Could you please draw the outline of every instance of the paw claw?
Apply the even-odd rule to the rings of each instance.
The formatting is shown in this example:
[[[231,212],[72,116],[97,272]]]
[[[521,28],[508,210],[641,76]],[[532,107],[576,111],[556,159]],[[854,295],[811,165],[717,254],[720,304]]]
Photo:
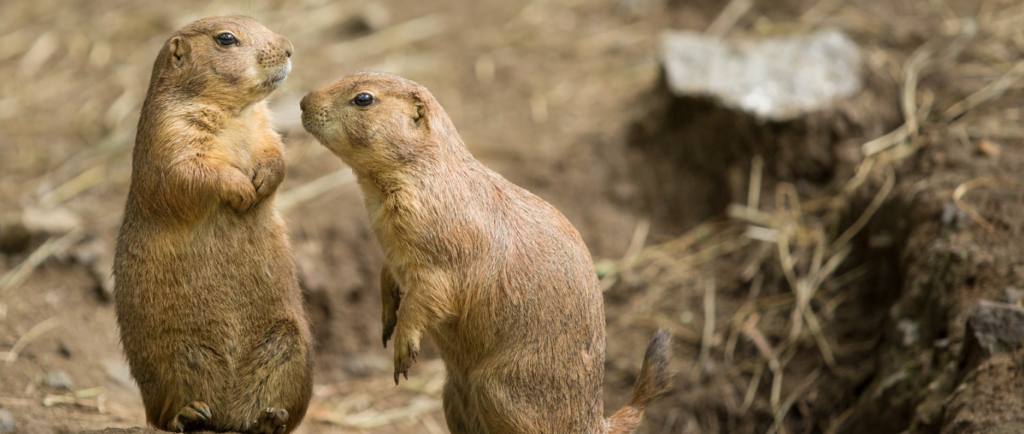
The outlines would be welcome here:
[[[281,434],[286,430],[289,417],[289,413],[284,409],[278,409],[271,407],[265,409],[258,415],[257,420],[253,422],[253,425],[247,432],[251,434]]]
[[[383,324],[382,335],[382,339],[386,348],[388,342],[394,334],[397,320],[393,315],[389,317],[384,319]]]
[[[400,328],[395,335],[395,344],[394,363],[396,383],[397,384],[399,374],[402,374],[408,380],[408,370],[416,361],[419,350],[420,333]]]
[[[212,412],[208,405],[199,401],[194,401],[181,408],[177,414],[168,422],[167,427],[168,431],[183,432],[187,429],[202,428],[202,423],[212,417]]]

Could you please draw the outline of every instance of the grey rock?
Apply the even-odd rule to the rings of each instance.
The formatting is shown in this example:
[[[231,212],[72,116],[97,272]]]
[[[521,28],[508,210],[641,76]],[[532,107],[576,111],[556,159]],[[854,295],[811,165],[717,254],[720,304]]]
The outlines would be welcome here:
[[[56,371],[48,375],[44,381],[44,384],[50,387],[62,389],[71,389],[72,385],[72,381],[68,375],[65,371]]]
[[[1004,296],[1007,303],[1019,306],[1024,298],[1024,292],[1023,290],[1010,286],[1004,289]]]
[[[901,333],[902,337],[901,342],[904,347],[910,347],[916,345],[920,339],[920,327],[917,322],[907,319],[902,319],[897,322],[897,328]]]
[[[965,366],[969,369],[994,355],[1006,352],[1012,352],[1024,347],[1024,308],[1009,304],[982,300],[967,321],[966,333],[963,354]]]
[[[940,219],[943,226],[950,227],[960,230],[966,228],[970,217],[953,202],[949,201],[944,204],[941,214]]]
[[[16,428],[16,423],[13,414],[9,410],[5,409],[0,409],[0,432],[15,432]]]
[[[751,40],[724,40],[700,33],[688,32],[665,32],[661,38],[661,57],[669,87],[676,96],[699,96],[710,97],[731,108],[745,112],[765,120],[784,121],[829,108],[838,101],[854,95],[862,89],[861,77],[862,59],[857,45],[842,33],[835,30],[823,30],[811,34]]]

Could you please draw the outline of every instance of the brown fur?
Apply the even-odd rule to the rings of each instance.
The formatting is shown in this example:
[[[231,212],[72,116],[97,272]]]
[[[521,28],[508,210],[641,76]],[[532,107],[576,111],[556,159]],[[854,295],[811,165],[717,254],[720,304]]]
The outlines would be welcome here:
[[[303,419],[311,392],[311,335],[286,229],[272,202],[285,171],[282,142],[272,127],[265,99],[285,78],[290,69],[291,43],[246,16],[207,18],[184,27],[167,42],[157,57],[139,124],[133,156],[131,183],[116,252],[116,314],[129,367],[141,390],[148,422],[159,429],[234,431],[274,434],[291,431]],[[225,30],[235,34],[238,44],[222,47],[214,39]]]
[[[394,335],[396,381],[415,361],[423,333],[432,335],[449,374],[443,397],[447,423],[452,433],[632,433],[647,405],[667,388],[667,333],[654,340],[632,400],[627,407],[605,422],[603,418],[602,388],[605,346],[605,322],[602,295],[589,252],[574,227],[552,206],[480,164],[469,153],[445,112],[426,88],[405,79],[387,74],[359,73],[306,96],[302,101],[304,127],[353,168],[358,177],[373,229],[386,257],[381,279],[385,344]],[[361,92],[371,92],[377,101],[368,107],[358,107],[352,99]]]

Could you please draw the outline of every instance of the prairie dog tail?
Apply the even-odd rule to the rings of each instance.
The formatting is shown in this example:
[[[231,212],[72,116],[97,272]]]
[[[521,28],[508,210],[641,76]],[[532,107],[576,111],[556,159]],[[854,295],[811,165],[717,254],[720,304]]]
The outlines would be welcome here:
[[[607,434],[632,434],[638,426],[646,409],[656,398],[669,390],[671,377],[668,371],[669,351],[669,332],[663,328],[657,332],[647,348],[640,374],[636,382],[630,401],[612,416],[606,420]]]

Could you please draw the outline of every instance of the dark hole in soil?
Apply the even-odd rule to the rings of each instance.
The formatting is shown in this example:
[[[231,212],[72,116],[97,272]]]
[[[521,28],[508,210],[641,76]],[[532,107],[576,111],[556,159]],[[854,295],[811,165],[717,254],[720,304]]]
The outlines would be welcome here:
[[[632,175],[639,187],[643,212],[652,219],[652,235],[661,240],[681,235],[708,219],[724,218],[726,208],[732,203],[746,203],[751,161],[756,155],[764,160],[760,210],[771,213],[775,188],[781,181],[793,184],[801,196],[812,196],[835,186],[829,184],[842,173],[845,180],[850,168],[844,168],[843,148],[861,140],[873,130],[891,123],[883,110],[872,119],[879,125],[856,125],[842,108],[783,122],[764,121],[724,107],[709,99],[671,96],[663,80],[647,99],[653,108],[630,127],[625,144]],[[801,429],[827,425],[830,418],[853,406],[880,380],[876,377],[890,306],[899,298],[898,248],[888,247],[880,249],[869,246],[870,226],[855,239],[856,249],[836,272],[837,276],[862,266],[869,270],[861,277],[839,289],[825,286],[820,290],[833,295],[846,291],[848,298],[827,322],[827,333],[835,347],[843,350],[834,369],[826,369],[814,387],[813,398],[800,400],[789,414],[787,429]],[[763,430],[773,422],[769,416],[751,413],[738,418],[728,410],[728,404],[688,403],[685,398],[677,405],[692,405],[706,412],[705,426],[717,426],[730,433],[735,425]],[[886,408],[873,423],[861,424],[885,432],[898,432],[906,428],[913,408]],[[727,289],[737,277],[733,269],[730,274],[715,277],[722,288],[716,296],[719,306],[742,303],[748,292],[749,282],[739,283],[740,289],[731,292]],[[790,292],[775,258],[761,268],[766,277],[762,297]],[[840,227],[848,227],[863,211],[872,197],[854,197]],[[807,377],[818,364],[794,362],[785,372],[793,378]],[[620,288],[607,294],[608,304],[626,303],[636,288]],[[744,339],[736,349],[737,358],[746,357],[759,364],[760,354]],[[878,215],[890,229],[901,216],[887,207]],[[759,400],[773,387],[770,373],[760,378]],[[670,416],[652,414],[653,426],[670,425]],[[808,258],[798,258],[797,268],[806,269]],[[819,357],[813,346],[806,350],[810,358]],[[822,303],[811,303],[818,312],[825,310]],[[709,389],[719,380],[705,380]],[[745,388],[750,379],[748,374],[740,387]]]
[[[791,121],[779,122],[765,121],[735,110],[726,108],[707,98],[677,97],[671,95],[663,79],[660,85],[651,92],[652,110],[630,128],[627,140],[632,156],[633,172],[644,194],[643,203],[654,224],[654,230],[677,236],[702,221],[722,213],[730,202],[745,202],[751,159],[756,155],[763,157],[765,178],[791,181],[806,190],[812,184],[822,185],[831,180],[836,162],[834,147],[856,130],[841,112],[808,115]]]

